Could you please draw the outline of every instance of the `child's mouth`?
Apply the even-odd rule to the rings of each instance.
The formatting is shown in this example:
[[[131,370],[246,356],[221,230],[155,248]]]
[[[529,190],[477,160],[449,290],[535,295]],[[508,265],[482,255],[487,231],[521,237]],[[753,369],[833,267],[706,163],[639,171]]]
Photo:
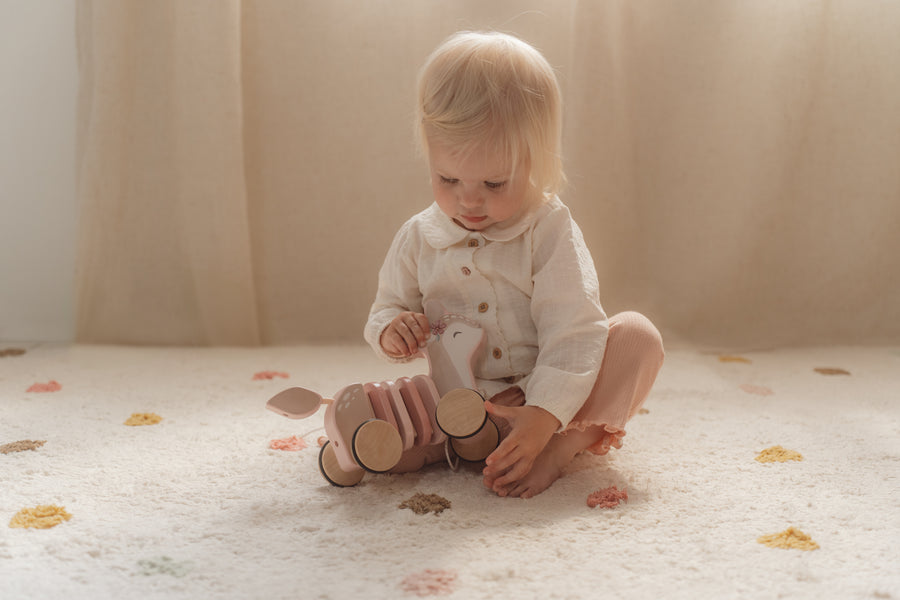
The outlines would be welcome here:
[[[470,223],[475,223],[475,224],[483,222],[488,217],[484,216],[472,216],[462,215],[461,218],[466,221]]]

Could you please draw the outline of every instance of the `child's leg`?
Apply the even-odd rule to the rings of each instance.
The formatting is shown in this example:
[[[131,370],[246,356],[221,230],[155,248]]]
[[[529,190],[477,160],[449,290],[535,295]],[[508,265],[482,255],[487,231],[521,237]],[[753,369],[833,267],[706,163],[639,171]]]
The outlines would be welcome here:
[[[664,353],[661,335],[649,319],[639,313],[630,311],[617,314],[610,318],[610,329],[606,352],[597,381],[589,397],[564,432],[567,436],[576,431],[594,431],[596,441],[583,448],[597,454],[606,454],[611,447],[620,448],[622,444],[621,439],[625,435],[624,426],[639,410],[650,391],[664,360]]]
[[[526,476],[502,490],[493,490],[503,496],[531,497],[543,491],[561,476],[563,470],[580,451],[589,450],[597,454],[605,454],[612,447],[621,448],[621,439],[625,434],[624,425],[640,409],[650,390],[663,361],[664,355],[661,337],[655,326],[644,316],[635,312],[624,312],[610,318],[610,331],[605,355],[597,381],[588,399],[564,432],[553,436]],[[485,485],[493,489],[493,479],[485,478]]]

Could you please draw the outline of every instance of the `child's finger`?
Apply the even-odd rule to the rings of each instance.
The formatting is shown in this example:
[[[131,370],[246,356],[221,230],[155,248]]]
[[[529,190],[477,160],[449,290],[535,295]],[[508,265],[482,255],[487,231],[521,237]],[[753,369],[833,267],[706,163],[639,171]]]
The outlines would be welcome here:
[[[514,423],[517,413],[514,408],[496,404],[487,399],[484,403],[485,410],[490,414],[507,420],[511,425]]]
[[[507,438],[486,459],[486,465],[485,469],[487,473],[492,474],[498,473],[506,470],[510,468],[518,461],[522,458],[519,450],[519,446]]]
[[[404,350],[407,356],[418,351],[419,344],[415,333],[407,322],[402,321],[396,325],[394,329],[399,339],[401,346]]]
[[[423,314],[408,312],[401,314],[396,323],[397,328],[401,333],[408,346],[410,354],[414,353],[427,342],[430,332],[427,319]]]
[[[420,346],[423,346],[429,339],[431,332],[430,325],[427,317],[423,314],[415,312],[414,317],[415,328],[413,330],[417,337]]]
[[[516,483],[530,471],[530,465],[525,464],[525,461],[520,460],[506,473],[496,478],[494,482],[494,487],[495,491],[508,487],[512,484]]]

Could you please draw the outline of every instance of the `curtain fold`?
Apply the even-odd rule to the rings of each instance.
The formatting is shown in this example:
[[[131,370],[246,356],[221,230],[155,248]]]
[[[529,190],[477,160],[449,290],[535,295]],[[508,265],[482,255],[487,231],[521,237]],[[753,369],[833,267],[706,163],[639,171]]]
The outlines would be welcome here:
[[[265,344],[359,340],[385,251],[402,221],[431,202],[426,167],[415,151],[412,120],[415,76],[427,53],[457,29],[499,29],[520,35],[542,50],[559,73],[565,100],[564,159],[570,184],[564,195],[593,250],[608,313],[630,308],[647,313],[671,339],[727,348],[829,343],[897,343],[900,339],[900,74],[900,5],[894,2],[739,0],[562,1],[424,2],[417,0],[196,1],[79,0],[79,158],[78,341],[154,344]]]
[[[250,244],[250,234],[243,164],[243,119],[241,73],[241,16],[239,0],[208,2],[118,2],[85,0],[79,3],[79,63],[81,74],[78,133],[80,225],[77,289],[77,340],[109,343],[253,345],[260,341]]]

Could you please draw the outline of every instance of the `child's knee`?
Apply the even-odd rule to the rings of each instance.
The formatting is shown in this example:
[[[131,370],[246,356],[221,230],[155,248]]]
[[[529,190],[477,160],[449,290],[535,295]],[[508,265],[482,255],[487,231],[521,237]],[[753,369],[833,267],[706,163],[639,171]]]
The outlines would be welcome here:
[[[626,311],[613,316],[610,320],[610,341],[614,343],[624,351],[632,353],[636,360],[646,361],[661,366],[665,353],[661,334],[654,324],[644,315],[635,311]]]

